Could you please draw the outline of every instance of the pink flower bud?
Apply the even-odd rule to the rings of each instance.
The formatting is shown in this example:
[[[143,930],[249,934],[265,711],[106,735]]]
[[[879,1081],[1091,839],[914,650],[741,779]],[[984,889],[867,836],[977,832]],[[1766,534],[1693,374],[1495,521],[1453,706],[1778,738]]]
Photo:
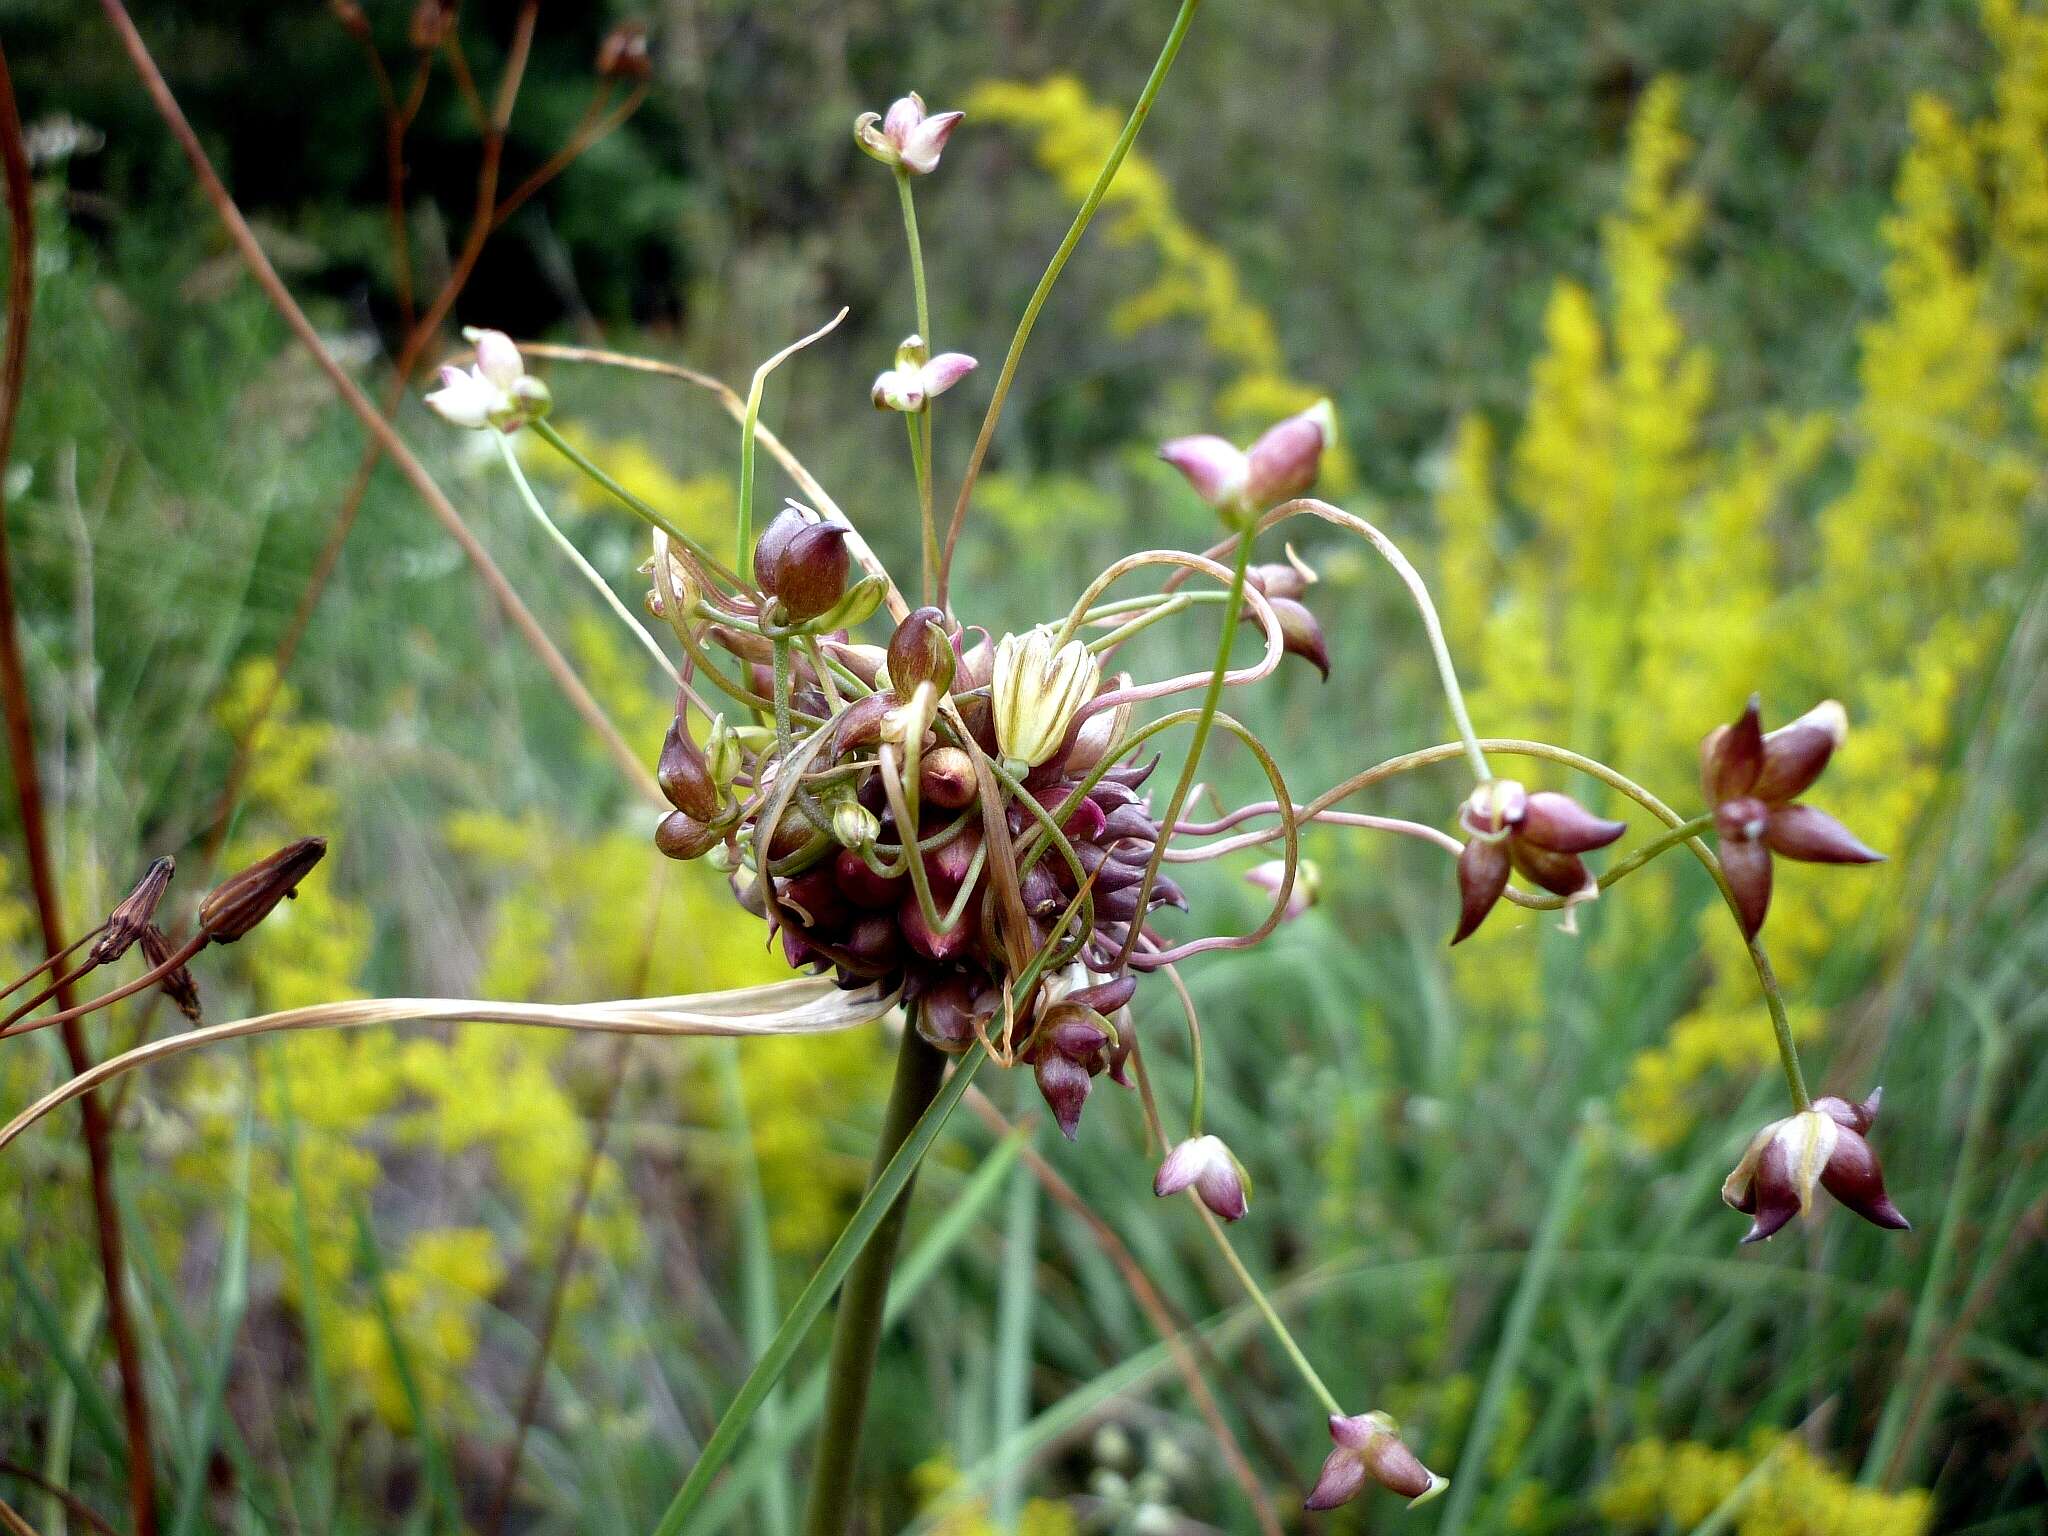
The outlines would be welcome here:
[[[860,147],[873,158],[916,175],[929,174],[937,165],[945,145],[964,116],[959,110],[929,115],[922,98],[914,92],[893,102],[885,115],[869,112],[861,114],[855,125],[855,138]]]
[[[1298,861],[1283,916],[1283,921],[1291,921],[1305,914],[1319,899],[1321,880],[1319,867],[1311,861]],[[1244,877],[1247,882],[1272,894],[1278,893],[1285,878],[1287,866],[1285,860],[1269,860],[1247,871]]]
[[[1410,1508],[1438,1495],[1450,1484],[1424,1466],[1403,1443],[1394,1419],[1378,1411],[1352,1416],[1331,1415],[1329,1426],[1334,1448],[1326,1459],[1317,1483],[1303,1506],[1310,1510],[1327,1510],[1349,1502],[1361,1492],[1368,1479],[1409,1499]]]
[[[1186,1139],[1173,1148],[1159,1168],[1154,1184],[1155,1196],[1165,1197],[1193,1188],[1201,1202],[1218,1217],[1228,1222],[1242,1219],[1248,1208],[1248,1177],[1226,1144],[1213,1134]]]

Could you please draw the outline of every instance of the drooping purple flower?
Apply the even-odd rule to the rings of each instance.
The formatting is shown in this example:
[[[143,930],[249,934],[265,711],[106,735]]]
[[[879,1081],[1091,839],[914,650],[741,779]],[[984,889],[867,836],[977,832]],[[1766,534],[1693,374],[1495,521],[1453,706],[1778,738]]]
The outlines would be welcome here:
[[[1626,831],[1626,823],[1595,816],[1566,795],[1554,792],[1530,793],[1514,780],[1492,780],[1478,786],[1460,809],[1459,819],[1468,839],[1457,863],[1462,915],[1451,942],[1456,945],[1472,934],[1504,893],[1513,869],[1552,893],[1570,898],[1596,885],[1579,855],[1611,844]]]
[[[1909,1230],[1911,1225],[1887,1195],[1878,1158],[1866,1138],[1881,1106],[1881,1090],[1875,1091],[1859,1105],[1832,1095],[1815,1100],[1811,1108],[1766,1125],[1757,1133],[1721,1189],[1725,1204],[1754,1219],[1742,1243],[1766,1241],[1795,1216],[1809,1210],[1816,1183],[1861,1218],[1884,1229]]]
[[[1773,854],[1805,862],[1860,864],[1881,861],[1884,856],[1867,847],[1839,821],[1816,808],[1793,802],[1816,780],[1847,734],[1846,712],[1838,702],[1828,699],[1774,732],[1761,731],[1759,698],[1753,694],[1742,716],[1731,725],[1719,726],[1702,741],[1702,786],[1714,812],[1722,862],[1746,938],[1754,938],[1767,916],[1773,881]]]

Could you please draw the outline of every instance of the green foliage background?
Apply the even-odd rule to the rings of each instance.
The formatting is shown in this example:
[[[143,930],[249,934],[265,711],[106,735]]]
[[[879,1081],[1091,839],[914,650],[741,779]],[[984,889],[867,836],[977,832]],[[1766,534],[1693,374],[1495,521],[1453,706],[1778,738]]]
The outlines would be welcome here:
[[[1488,732],[1541,731],[1617,758],[1685,808],[1690,743],[1759,686],[1775,718],[1840,693],[1856,734],[1817,797],[1895,855],[1880,871],[1784,873],[1775,917],[1819,1081],[1888,1090],[1878,1143],[1914,1234],[1881,1238],[1836,1214],[1740,1256],[1714,1191],[1752,1126],[1778,1112],[1764,1016],[1739,986],[1697,870],[1624,886],[1571,937],[1525,920],[1449,957],[1450,874],[1434,851],[1318,833],[1326,903],[1259,952],[1193,968],[1212,1043],[1212,1117],[1259,1179],[1243,1242],[1340,1395],[1397,1411],[1457,1492],[1406,1523],[1438,1531],[2024,1531],[2043,1518],[2048,1082],[2043,1066],[2041,471],[2048,32],[2014,4],[1268,5],[1209,0],[1115,200],[1060,285],[1025,362],[962,553],[961,608],[995,630],[1042,618],[1128,547],[1208,542],[1214,523],[1149,456],[1162,435],[1257,425],[1327,391],[1346,429],[1337,491],[1410,544],[1440,590]],[[886,1066],[878,1039],[590,1048],[478,1029],[279,1041],[135,1081],[121,1139],[167,1488],[193,1530],[439,1530],[484,1520],[573,1191],[591,1169],[591,1215],[513,1512],[517,1529],[645,1532],[858,1189]],[[939,342],[986,365],[939,408],[942,487],[955,478],[1011,325],[1099,155],[1170,19],[1163,4],[671,4],[656,9],[650,99],[493,241],[458,319],[676,358],[733,380],[844,302],[850,324],[777,376],[767,416],[901,571],[915,562],[902,433],[863,399],[911,313],[892,190],[846,129],[909,86],[972,115],[921,196]],[[75,118],[105,144],[40,169],[37,317],[7,506],[69,907],[86,926],[156,851],[187,865],[356,458],[360,436],[240,270],[92,7],[0,0],[0,30],[30,124]],[[212,1017],[377,992],[587,998],[737,984],[775,971],[713,884],[654,856],[638,805],[398,477],[380,468],[237,807],[227,857],[321,830],[336,849],[297,907],[201,973]],[[1099,1243],[963,1121],[921,1188],[925,1286],[885,1352],[870,1450],[873,1530],[1249,1529],[1252,1514]],[[356,48],[322,6],[138,5],[174,87],[281,268],[374,394],[396,318],[375,95]],[[121,1477],[79,1153],[60,1119],[0,1159],[0,1452],[118,1510]],[[1324,1431],[1183,1209],[1155,1204],[1136,1107],[1103,1094],[1077,1147],[1035,1143],[1119,1232],[1183,1318],[1212,1321],[1210,1379],[1283,1513],[1321,1456]],[[1363,554],[1310,537],[1336,680],[1289,671],[1251,709],[1301,792],[1447,731],[1409,610]],[[733,428],[706,398],[663,381],[558,367],[558,418],[632,486],[714,540],[729,537]],[[399,423],[650,761],[670,702],[481,459],[411,404]],[[585,105],[604,8],[544,11],[506,157],[515,177],[543,160]],[[443,68],[409,147],[420,281],[445,271],[473,190],[474,140]],[[632,596],[635,528],[559,478],[542,484],[579,544]],[[771,1531],[803,1460],[764,1430],[726,1528]],[[1187,1098],[1171,1000],[1148,992],[1140,1017],[1168,1106]],[[0,1051],[10,1109],[60,1075],[47,1032]],[[472,4],[462,34],[480,80],[494,79],[512,8]],[[0,935],[27,965],[34,941],[11,835]],[[1447,773],[1373,805],[1440,823],[1460,790]],[[1249,926],[1253,899],[1224,870],[1195,888],[1205,915]],[[222,1324],[229,1238],[246,1212],[248,1307]],[[1213,639],[1201,626],[1147,640],[1147,662],[1199,664]],[[370,4],[380,48],[405,65],[406,5]],[[94,1030],[102,1053],[167,1020],[124,1008]],[[18,1483],[1,1490],[55,1536],[66,1516]],[[1384,1501],[1321,1528],[1391,1528]],[[1219,788],[1251,791],[1246,763],[1219,755]]]

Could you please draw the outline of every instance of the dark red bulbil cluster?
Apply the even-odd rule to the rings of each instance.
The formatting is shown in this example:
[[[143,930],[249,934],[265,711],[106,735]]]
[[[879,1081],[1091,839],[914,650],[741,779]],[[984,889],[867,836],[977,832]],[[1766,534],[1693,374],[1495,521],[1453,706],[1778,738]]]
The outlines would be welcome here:
[[[849,570],[843,528],[788,512],[764,530],[753,561],[765,602],[753,625],[708,623],[704,637],[734,656],[763,698],[773,698],[778,663],[793,728],[729,762],[724,774],[691,737],[681,699],[656,771],[673,811],[657,828],[656,844],[672,858],[695,859],[720,848],[739,902],[766,921],[790,966],[900,994],[925,1039],[950,1054],[999,1038],[1032,1067],[1049,1106],[1071,1138],[1095,1076],[1124,1081],[1127,1019],[1117,1022],[1136,987],[1125,956],[1160,831],[1143,788],[1158,761],[1113,763],[1124,711],[1076,712],[1053,754],[1007,785],[994,770],[1003,759],[992,699],[997,650],[984,631],[963,629],[934,606],[904,617],[885,649],[848,643],[843,632],[809,635],[817,648],[776,643],[839,605]],[[1011,978],[1049,942],[1060,961],[1026,997],[1015,996]],[[1187,907],[1178,884],[1157,876],[1144,905]],[[1002,849],[992,848],[988,795],[997,796]],[[800,765],[795,793],[778,785],[784,763]],[[904,815],[914,816],[915,851],[906,853]],[[995,870],[1014,871],[1014,907]],[[1064,848],[1045,831],[1057,817]]]

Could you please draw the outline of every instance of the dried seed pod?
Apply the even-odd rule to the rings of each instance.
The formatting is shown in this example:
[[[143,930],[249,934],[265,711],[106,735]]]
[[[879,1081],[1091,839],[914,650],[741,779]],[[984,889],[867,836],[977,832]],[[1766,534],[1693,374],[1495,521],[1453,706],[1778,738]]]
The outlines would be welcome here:
[[[158,980],[157,986],[193,1025],[203,1024],[200,998],[196,983],[188,967],[180,963]],[[151,969],[161,966],[175,953],[174,947],[162,929],[152,923],[145,926],[139,939],[142,952]]]
[[[201,902],[197,924],[213,943],[235,942],[262,921],[282,901],[295,895],[299,883],[324,855],[327,846],[325,837],[305,837],[277,850],[217,885]]]
[[[615,25],[601,40],[595,61],[595,71],[602,79],[635,83],[646,81],[651,74],[647,27],[643,21],[627,20]]]

